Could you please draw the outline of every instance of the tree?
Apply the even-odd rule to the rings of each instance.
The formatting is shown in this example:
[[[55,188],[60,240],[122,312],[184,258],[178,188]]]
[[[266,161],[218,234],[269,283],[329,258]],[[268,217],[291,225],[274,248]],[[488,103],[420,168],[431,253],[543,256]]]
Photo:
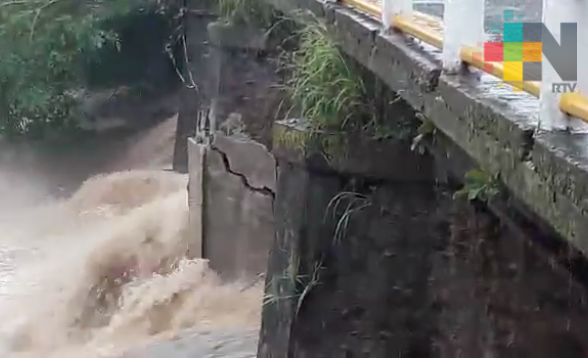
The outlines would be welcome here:
[[[117,44],[117,34],[104,25],[137,11],[158,11],[163,6],[160,0],[0,0],[0,135],[9,136],[23,135],[42,136],[51,131],[73,129],[77,122],[76,90],[80,89],[83,79],[84,63],[93,59],[101,48],[108,44]]]

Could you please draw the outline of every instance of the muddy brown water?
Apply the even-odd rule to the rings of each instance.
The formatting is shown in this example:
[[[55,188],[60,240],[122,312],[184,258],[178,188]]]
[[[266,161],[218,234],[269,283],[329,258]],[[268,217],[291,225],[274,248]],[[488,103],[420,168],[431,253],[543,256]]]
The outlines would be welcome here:
[[[164,170],[171,166],[175,128],[175,117],[139,134],[106,135],[75,147],[54,151],[25,145],[7,146],[0,157],[0,231],[0,316],[0,356],[34,357],[159,356],[163,357],[216,356],[248,357],[255,354],[259,321],[262,292],[260,288],[238,283],[223,284],[203,259],[186,257],[189,239],[186,235],[188,212],[186,185],[188,176]]]

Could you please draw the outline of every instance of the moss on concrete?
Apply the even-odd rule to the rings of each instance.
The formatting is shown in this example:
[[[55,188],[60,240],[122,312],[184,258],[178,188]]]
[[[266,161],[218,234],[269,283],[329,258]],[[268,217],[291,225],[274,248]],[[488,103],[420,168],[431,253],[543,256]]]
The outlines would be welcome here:
[[[308,144],[314,134],[310,131],[306,131],[296,128],[285,126],[275,126],[273,133],[273,144],[274,148],[279,147],[283,147],[293,151],[301,151],[302,153],[306,153]]]

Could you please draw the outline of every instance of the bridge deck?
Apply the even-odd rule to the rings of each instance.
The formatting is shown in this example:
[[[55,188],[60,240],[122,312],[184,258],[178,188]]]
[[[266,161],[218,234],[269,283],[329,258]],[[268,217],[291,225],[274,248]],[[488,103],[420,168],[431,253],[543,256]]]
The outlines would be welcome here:
[[[588,99],[582,95],[583,84],[576,88],[575,93],[566,93],[560,97],[551,93],[541,86],[541,81],[532,81],[524,80],[520,81],[508,82],[514,92],[524,91],[538,98],[543,96],[555,106],[540,106],[552,109],[543,115],[548,121],[541,121],[545,124],[549,123],[549,128],[554,125],[561,127],[569,126],[575,130],[588,131]],[[440,17],[430,15],[414,10],[411,16],[394,16],[393,27],[429,44],[440,50],[444,51],[444,19]],[[506,82],[501,80],[518,73],[510,67],[506,67],[504,62],[489,62],[484,60],[481,42],[489,40],[492,34],[486,34],[479,42],[461,46],[458,57],[467,64],[496,77],[497,83]],[[342,3],[378,18],[382,16],[382,0],[341,0]],[[525,62],[524,70],[519,70],[518,75],[525,78],[539,79],[544,78],[546,70],[542,69],[541,64]],[[504,6],[497,6],[497,9],[490,8],[489,14],[495,13],[498,8],[503,10]],[[559,83],[554,80],[551,75],[547,83]],[[565,119],[566,115],[571,116],[571,122]],[[494,16],[489,20],[492,22],[496,21]],[[533,15],[530,20],[537,21]],[[416,4],[412,0],[413,10]],[[492,3],[502,3],[497,0]],[[427,3],[418,3],[422,5]]]
[[[557,233],[588,254],[588,224],[585,206],[588,196],[588,149],[588,134],[537,130],[551,116],[541,107],[548,101],[555,111],[565,115],[568,124],[581,122],[561,110],[559,101],[543,97],[537,100],[525,93],[513,93],[509,86],[497,87],[503,78],[484,75],[445,71],[439,78],[439,71],[444,71],[435,54],[425,47],[412,46],[412,41],[406,42],[406,37],[420,39],[393,23],[394,28],[406,34],[373,34],[381,20],[381,7],[373,0],[341,0],[340,5],[369,13],[369,18],[363,19],[335,5],[336,21],[331,24],[335,33],[350,33],[349,37],[342,37],[340,44],[343,49],[364,64],[410,104],[432,120],[440,131],[451,139],[475,161],[480,168],[489,173],[499,173],[502,183],[539,217],[543,218]],[[308,0],[268,0],[281,10],[290,11],[292,7],[307,7]],[[420,16],[414,11],[413,16],[399,15],[405,23]],[[428,28],[440,38],[443,26]],[[521,1],[526,0],[492,0],[492,2]],[[369,34],[367,41],[359,41],[354,37],[362,38]],[[324,0],[309,0],[321,5]],[[432,79],[438,83],[428,83]],[[466,2],[479,0],[460,0]],[[468,101],[474,103],[467,107]]]

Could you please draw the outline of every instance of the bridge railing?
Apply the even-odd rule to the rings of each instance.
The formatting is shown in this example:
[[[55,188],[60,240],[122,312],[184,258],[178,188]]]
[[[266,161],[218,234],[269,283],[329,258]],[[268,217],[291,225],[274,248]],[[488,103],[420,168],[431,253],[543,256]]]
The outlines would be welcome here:
[[[523,38],[523,28],[519,25],[508,26],[511,32],[510,39],[489,39],[484,29],[485,11],[485,0],[445,0],[443,19],[428,15],[414,10],[412,0],[339,0],[343,3],[379,18],[385,30],[392,28],[419,39],[442,51],[443,70],[448,73],[453,73],[464,64],[476,68],[497,78],[513,87],[513,91],[524,91],[538,98],[540,105],[540,125],[545,130],[563,129],[580,130],[585,133],[588,129],[588,38],[583,36],[588,34],[588,0],[543,0],[543,23],[557,41],[577,41],[577,53],[560,54],[559,61],[564,62],[577,55],[577,81],[563,81],[550,62],[545,60],[542,50],[542,32],[540,26],[535,28],[534,42]],[[577,40],[567,33],[565,39],[561,39],[561,23],[577,23]],[[568,83],[573,86],[562,87],[557,84]],[[525,79],[530,76],[537,79],[534,81]],[[528,63],[535,63],[534,71]],[[513,37],[521,37],[513,42]],[[508,22],[515,19],[502,19]]]

